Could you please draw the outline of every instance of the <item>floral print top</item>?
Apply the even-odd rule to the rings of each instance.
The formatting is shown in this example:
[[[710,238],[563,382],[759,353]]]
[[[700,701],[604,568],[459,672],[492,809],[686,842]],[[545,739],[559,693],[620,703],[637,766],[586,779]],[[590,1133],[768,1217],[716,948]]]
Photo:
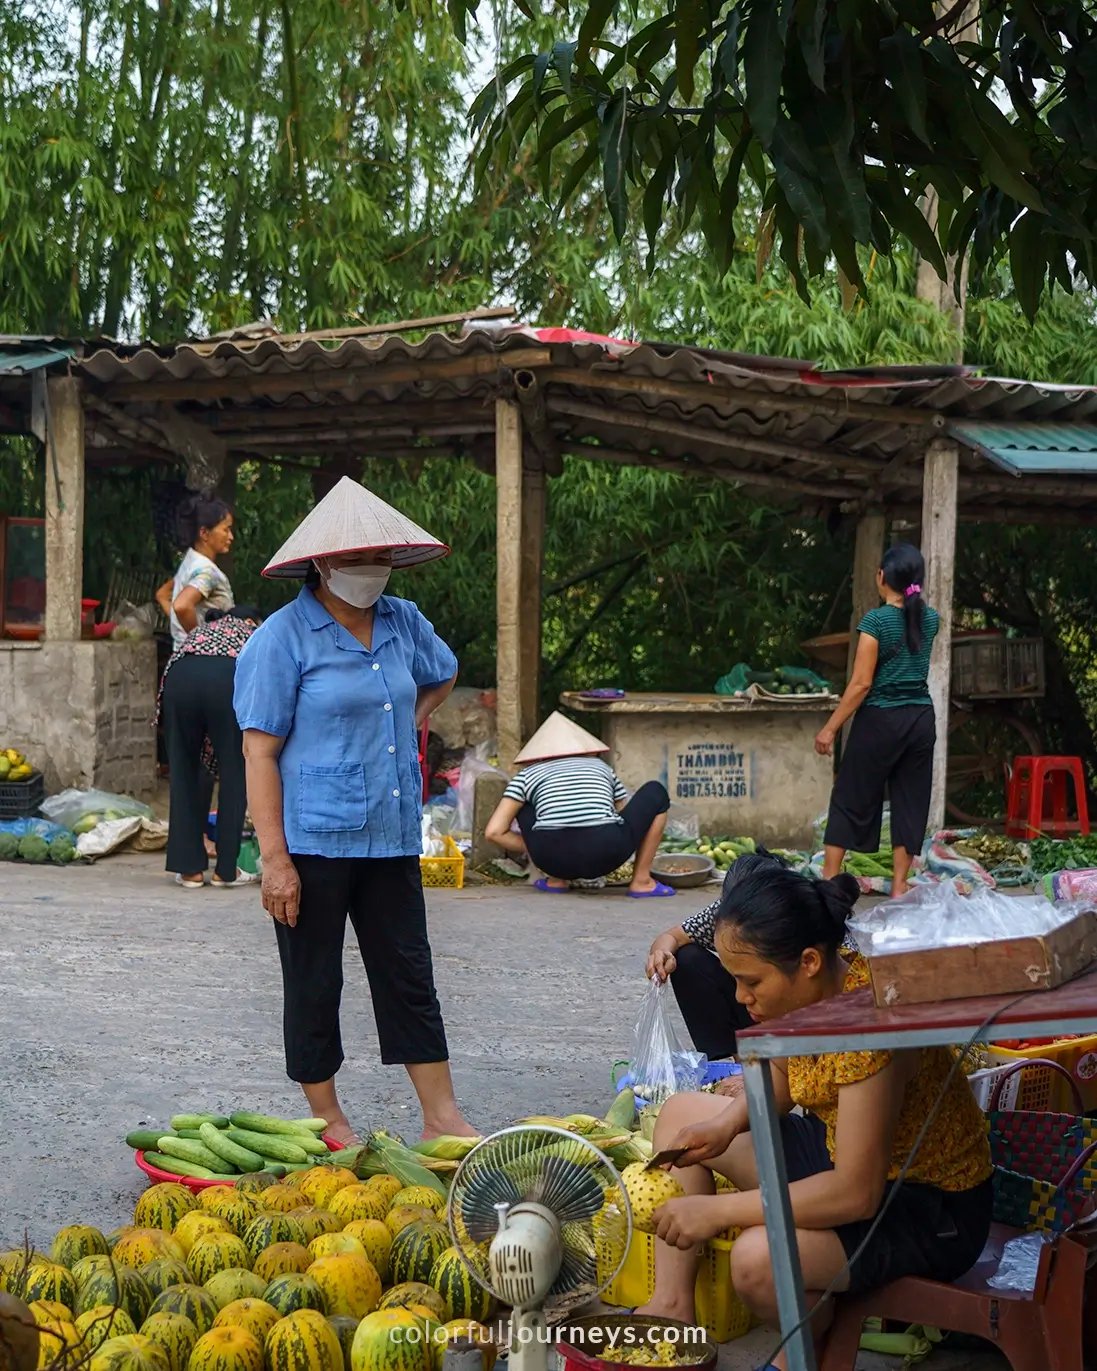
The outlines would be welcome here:
[[[210,623],[201,623],[179,643],[166,664],[157,698],[156,726],[159,726],[164,683],[171,668],[181,657],[192,655],[236,658],[257,626],[249,621],[232,616],[227,616]],[[203,740],[202,762],[210,773],[217,776],[217,762],[211,742],[208,737]]]

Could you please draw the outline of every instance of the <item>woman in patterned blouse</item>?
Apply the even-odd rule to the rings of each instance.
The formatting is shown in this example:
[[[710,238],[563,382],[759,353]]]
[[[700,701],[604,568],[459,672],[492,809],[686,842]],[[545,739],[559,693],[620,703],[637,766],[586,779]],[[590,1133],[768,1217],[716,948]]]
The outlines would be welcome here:
[[[814,1306],[823,1290],[863,1292],[908,1275],[953,1283],[976,1263],[988,1236],[992,1209],[991,1163],[984,1118],[950,1048],[902,1051],[840,1052],[774,1062],[773,1080],[808,1308]],[[655,1294],[641,1312],[694,1322],[693,1293],[700,1243],[734,1228],[742,1230],[731,1255],[735,1290],[761,1319],[772,1321],[778,1316],[772,1270],[745,1099],[728,1102],[695,1093],[674,1096],[662,1107],[653,1145],[688,1148],[676,1173],[686,1193],[658,1209]],[[737,982],[739,1000],[754,1021],[765,1021],[859,988],[867,982],[863,960],[841,956],[847,918],[857,897],[857,884],[849,875],[817,883],[785,869],[765,867],[753,870],[726,890],[716,916],[715,943],[722,964]],[[732,1181],[735,1193],[715,1193],[713,1171]],[[901,1186],[895,1184],[924,1127],[926,1131]],[[829,1305],[816,1318],[816,1335],[826,1331]],[[886,1199],[889,1207],[869,1236]]]
[[[237,868],[247,802],[241,734],[233,707],[236,658],[263,617],[255,607],[243,605],[223,612],[214,609],[176,648],[165,669],[158,708],[163,713],[169,765],[170,809],[166,870],[176,873],[176,882],[188,890],[203,888],[208,860],[204,843],[211,775],[219,779],[216,843],[217,861],[211,884],[217,889],[251,884],[259,878]]]

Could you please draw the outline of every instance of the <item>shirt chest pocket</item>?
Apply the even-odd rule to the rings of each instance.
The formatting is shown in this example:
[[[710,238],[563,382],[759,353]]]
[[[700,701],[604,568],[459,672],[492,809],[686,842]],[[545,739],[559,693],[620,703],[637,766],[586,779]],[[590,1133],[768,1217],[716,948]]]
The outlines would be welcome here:
[[[300,766],[299,818],[302,829],[309,832],[357,831],[367,827],[367,805],[364,766],[358,763],[329,766]]]

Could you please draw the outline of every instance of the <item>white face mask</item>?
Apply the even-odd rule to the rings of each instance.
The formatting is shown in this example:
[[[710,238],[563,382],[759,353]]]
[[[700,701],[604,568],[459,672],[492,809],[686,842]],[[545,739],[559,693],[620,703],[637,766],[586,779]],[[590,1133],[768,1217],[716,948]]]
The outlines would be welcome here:
[[[384,592],[391,574],[390,566],[362,565],[343,568],[330,568],[325,584],[330,592],[346,603],[361,609],[372,607]]]

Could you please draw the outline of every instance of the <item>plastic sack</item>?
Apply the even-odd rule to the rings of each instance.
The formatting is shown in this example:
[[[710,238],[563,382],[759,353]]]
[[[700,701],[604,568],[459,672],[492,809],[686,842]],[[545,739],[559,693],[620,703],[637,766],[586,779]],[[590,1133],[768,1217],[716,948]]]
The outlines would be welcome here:
[[[914,886],[901,900],[885,902],[850,919],[849,927],[859,951],[867,956],[933,949],[1048,934],[1094,905],[1074,903],[1065,906],[1053,904],[1042,896],[1011,897],[984,886],[973,889],[969,895],[962,894],[950,880],[935,884]]]
[[[153,636],[158,616],[158,606],[154,603],[141,606],[136,606],[127,601],[122,601],[115,621],[115,626],[111,634],[112,640],[143,639]]]
[[[81,790],[69,788],[44,800],[39,808],[45,817],[79,833],[78,824],[87,832],[100,821],[137,817],[151,820],[156,817],[150,807],[130,797],[96,790]],[[83,823],[94,817],[97,823]]]
[[[495,775],[509,781],[507,773],[489,763],[488,758],[492,747],[491,743],[481,743],[467,753],[462,761],[457,789],[458,797],[451,833],[471,833],[472,828],[475,785],[480,776]]]
[[[1004,1244],[1000,1263],[996,1272],[987,1282],[990,1288],[1004,1292],[1031,1293],[1035,1291],[1039,1264],[1043,1247],[1051,1240],[1048,1234],[1038,1232],[1029,1232],[1007,1240]]]
[[[1054,901],[1070,901],[1083,900],[1097,903],[1097,869],[1068,869],[1046,875],[1041,882],[1041,888],[1048,899]]]
[[[700,816],[695,812],[681,806],[672,804],[668,812],[665,831],[666,838],[677,841],[698,841],[701,835]]]
[[[431,858],[442,857],[446,855],[446,847],[443,839],[437,830],[429,814],[424,814],[421,823],[421,856]]]
[[[629,1066],[631,1081],[635,1094],[651,1104],[661,1104],[673,1094],[700,1090],[708,1065],[707,1055],[683,1047],[667,1010],[668,985],[653,976],[649,983],[635,1029]]]
[[[15,820],[0,821],[0,832],[11,834],[17,838],[29,836],[37,836],[49,843],[62,836],[72,839],[73,835],[69,829],[59,824],[36,818],[23,818]]]

